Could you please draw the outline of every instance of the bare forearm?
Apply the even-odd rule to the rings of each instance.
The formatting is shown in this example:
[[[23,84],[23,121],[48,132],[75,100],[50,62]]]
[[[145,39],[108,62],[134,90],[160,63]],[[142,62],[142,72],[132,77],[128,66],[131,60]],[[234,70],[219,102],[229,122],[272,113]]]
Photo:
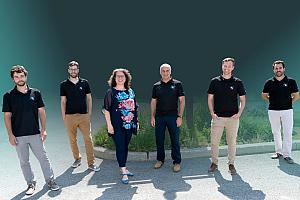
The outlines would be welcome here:
[[[13,135],[11,123],[11,118],[10,114],[5,114],[4,117],[5,125],[7,130],[7,134],[9,135]]]
[[[269,95],[266,93],[262,93],[261,98],[262,96],[262,99],[268,102],[269,100]]]
[[[246,101],[246,99],[242,99],[244,100],[240,100],[239,113],[241,115],[245,107]]]
[[[156,100],[153,100],[152,98],[151,102],[151,106],[150,104],[151,110],[151,117],[154,117],[156,113]]]
[[[92,98],[88,98],[88,112],[91,116],[92,112]]]
[[[185,97],[180,97],[180,101],[179,112],[178,114],[181,118],[183,116],[185,105]]]
[[[39,115],[41,126],[41,130],[46,130],[46,114],[44,109],[40,109],[39,111]]]
[[[211,115],[214,114],[214,109],[213,102],[213,98],[212,97],[208,97],[208,105],[209,111]]]
[[[107,110],[103,110],[104,115],[106,122],[107,125],[111,125],[112,123],[111,122],[111,118],[110,114]]]
[[[299,101],[299,92],[295,93],[293,93],[292,96],[292,101],[293,103],[297,101],[298,99]]]
[[[63,119],[65,118],[66,108],[66,97],[62,96],[61,99],[61,115]]]

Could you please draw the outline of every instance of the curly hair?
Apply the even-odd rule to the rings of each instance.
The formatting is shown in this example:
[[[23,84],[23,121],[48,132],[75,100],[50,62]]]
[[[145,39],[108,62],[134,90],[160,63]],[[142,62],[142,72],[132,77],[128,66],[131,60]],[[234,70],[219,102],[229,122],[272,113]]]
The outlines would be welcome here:
[[[129,70],[121,68],[117,68],[119,69],[114,69],[108,81],[109,86],[111,87],[115,87],[117,85],[116,80],[116,73],[119,72],[123,72],[125,76],[126,80],[124,84],[124,87],[127,89],[129,89],[131,85],[132,76],[131,75],[129,71]]]
[[[18,65],[16,65],[12,67],[10,73],[11,78],[13,78],[14,73],[20,73],[24,72],[24,73],[26,77],[28,73],[24,66]]]

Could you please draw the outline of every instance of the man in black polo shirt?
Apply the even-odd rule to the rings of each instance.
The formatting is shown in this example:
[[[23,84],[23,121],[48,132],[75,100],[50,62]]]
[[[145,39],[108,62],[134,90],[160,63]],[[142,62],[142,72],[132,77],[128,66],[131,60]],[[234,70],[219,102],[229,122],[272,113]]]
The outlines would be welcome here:
[[[173,171],[178,172],[181,170],[180,165],[181,161],[181,157],[179,139],[180,127],[182,123],[182,119],[184,111],[185,103],[185,98],[183,88],[181,82],[172,78],[171,75],[171,66],[168,64],[164,64],[160,66],[160,72],[162,79],[158,82],[154,84],[152,93],[151,108],[151,125],[155,127],[155,131],[157,151],[157,162],[154,167],[156,169],[160,168],[163,164],[165,159],[165,152],[164,148],[165,132],[167,126],[170,137],[172,147],[171,151],[171,155],[173,160]],[[178,99],[180,103],[178,112]]]
[[[18,156],[23,174],[28,186],[25,195],[31,195],[34,193],[36,186],[36,182],[29,160],[29,146],[39,162],[46,182],[50,190],[58,190],[59,186],[54,181],[54,176],[51,165],[47,156],[44,146],[44,142],[47,135],[45,127],[46,123],[46,118],[44,104],[40,93],[37,89],[31,88],[26,84],[28,71],[22,66],[18,65],[12,67],[10,74],[16,86],[14,89],[6,93],[3,97],[3,105],[2,112],[4,112],[4,119],[9,139],[11,145],[15,146]],[[39,127],[39,120],[41,124],[41,131]]]
[[[236,170],[234,166],[234,163],[236,151],[236,142],[239,125],[239,119],[244,109],[246,100],[245,95],[246,93],[243,84],[241,80],[237,78],[232,76],[232,72],[234,68],[235,60],[232,58],[225,58],[222,62],[222,68],[223,74],[212,79],[208,91],[208,105],[210,113],[212,118],[211,125],[211,148],[212,162],[208,172],[212,173],[218,168],[218,164],[219,144],[225,127],[226,130],[226,139],[228,146],[228,157],[229,171],[232,175],[236,174]],[[239,96],[240,106],[238,103],[238,98]]]
[[[90,119],[92,111],[92,100],[91,91],[87,80],[79,78],[79,65],[77,61],[72,61],[68,63],[68,68],[69,78],[60,84],[61,108],[62,119],[63,119],[68,133],[72,152],[75,160],[71,167],[75,168],[81,165],[81,157],[77,143],[77,128],[79,128],[83,136],[87,157],[88,169],[95,171],[99,171],[101,169],[95,165],[95,159],[93,149],[93,145],[91,133],[91,128]]]
[[[292,104],[299,99],[299,93],[296,81],[294,79],[290,78],[285,75],[285,65],[283,61],[279,60],[273,63],[273,67],[274,77],[266,81],[263,89],[262,96],[263,99],[269,102],[268,114],[274,138],[275,148],[275,154],[270,157],[273,159],[277,159],[283,156],[286,161],[290,164],[295,163],[291,157],[292,143],[293,121],[293,111]],[[281,126],[283,130],[283,139],[282,141],[281,134]]]

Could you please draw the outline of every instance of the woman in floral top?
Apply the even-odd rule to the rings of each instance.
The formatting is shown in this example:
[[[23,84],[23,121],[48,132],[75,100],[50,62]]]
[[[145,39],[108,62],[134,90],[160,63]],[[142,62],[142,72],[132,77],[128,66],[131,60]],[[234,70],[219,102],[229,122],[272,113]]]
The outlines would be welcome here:
[[[104,100],[103,112],[105,116],[107,127],[108,133],[112,137],[116,147],[116,155],[117,159],[120,169],[122,177],[121,182],[128,185],[128,176],[133,176],[133,174],[126,168],[126,164],[128,152],[128,146],[132,136],[132,134],[136,134],[138,126],[137,119],[137,105],[135,96],[134,92],[130,87],[132,77],[127,69],[115,69],[112,73],[108,82],[110,89],[106,93]]]

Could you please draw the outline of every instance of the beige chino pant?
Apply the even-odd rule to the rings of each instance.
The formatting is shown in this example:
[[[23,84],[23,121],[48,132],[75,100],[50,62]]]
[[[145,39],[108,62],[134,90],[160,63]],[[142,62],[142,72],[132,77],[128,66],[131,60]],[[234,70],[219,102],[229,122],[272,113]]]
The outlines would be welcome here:
[[[228,117],[220,117],[217,119],[212,119],[211,124],[211,150],[212,162],[216,164],[218,164],[219,149],[219,145],[224,129],[226,130],[226,139],[228,147],[228,164],[234,164],[235,157],[236,153],[236,142],[239,125],[239,119],[235,119]]]
[[[81,159],[81,157],[78,146],[77,141],[77,129],[78,127],[81,132],[84,140],[87,158],[88,165],[90,165],[94,164],[95,160],[93,149],[93,145],[91,133],[91,126],[89,114],[67,114],[64,122],[68,133],[72,152],[75,160],[80,159]]]

